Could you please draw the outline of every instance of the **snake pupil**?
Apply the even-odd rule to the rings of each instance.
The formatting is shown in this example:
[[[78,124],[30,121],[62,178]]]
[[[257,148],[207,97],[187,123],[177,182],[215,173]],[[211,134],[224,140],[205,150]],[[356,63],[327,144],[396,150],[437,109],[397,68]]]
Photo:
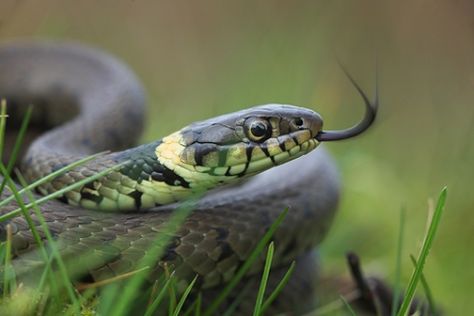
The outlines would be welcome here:
[[[251,132],[254,136],[259,137],[264,136],[266,133],[266,129],[267,129],[265,124],[261,122],[255,122],[251,127]]]

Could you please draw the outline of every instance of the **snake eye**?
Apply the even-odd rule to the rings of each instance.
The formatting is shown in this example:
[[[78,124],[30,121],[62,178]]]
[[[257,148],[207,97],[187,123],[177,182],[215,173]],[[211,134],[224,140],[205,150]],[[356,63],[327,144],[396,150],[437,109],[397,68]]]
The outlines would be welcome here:
[[[247,129],[247,137],[251,140],[257,142],[262,142],[267,139],[271,136],[271,129],[270,125],[267,120],[259,119],[249,119],[246,125],[247,126],[246,131]]]

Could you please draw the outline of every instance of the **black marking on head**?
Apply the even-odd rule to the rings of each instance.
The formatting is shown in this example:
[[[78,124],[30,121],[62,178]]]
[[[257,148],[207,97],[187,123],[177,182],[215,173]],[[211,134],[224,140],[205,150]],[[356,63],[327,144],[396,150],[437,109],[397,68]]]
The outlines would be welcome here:
[[[197,165],[202,166],[203,164],[203,159],[205,155],[209,154],[209,153],[217,150],[217,146],[214,144],[201,144],[201,143],[195,146],[194,147],[194,157]]]
[[[177,186],[181,186],[187,188],[191,187],[190,186],[189,182],[188,182],[182,177],[175,173],[174,171],[163,166],[165,169],[163,173],[164,178],[164,182],[168,184],[168,185]]]
[[[102,202],[103,198],[103,196],[94,194],[87,192],[82,192],[81,190],[81,195],[82,199],[85,199],[90,200],[98,204],[100,204]]]
[[[282,151],[282,152],[286,152],[287,151],[286,148],[285,142],[279,141],[279,146]]]
[[[165,180],[165,178],[162,172],[152,172],[151,174],[151,178],[156,181],[164,182]]]
[[[225,166],[227,158],[228,150],[229,149],[221,147],[219,151],[218,152],[219,159],[218,164],[220,166]]]
[[[251,161],[252,157],[253,148],[255,147],[251,146],[247,146],[246,149],[246,155],[247,163],[249,163]]]
[[[104,197],[102,195],[96,194],[89,192],[90,191],[96,192],[96,181],[95,181],[87,183],[83,186],[80,192],[81,194],[82,199],[85,199],[90,200],[98,204],[101,203]]]
[[[263,151],[266,156],[266,157],[270,158],[273,164],[276,165],[276,162],[273,156],[271,155],[270,154],[267,147],[265,145],[261,145],[263,146],[260,146],[261,150]]]
[[[132,197],[134,199],[135,203],[136,210],[141,208],[141,198],[143,194],[142,192],[135,190],[128,194],[128,196]]]
[[[152,169],[154,172],[163,173],[166,167],[156,160],[154,164],[150,166],[152,167]]]
[[[294,136],[292,136],[292,140],[298,145],[299,145],[299,143],[298,139]]]
[[[263,145],[259,147],[261,148],[261,149],[267,157],[271,157],[267,147],[264,145]]]
[[[246,149],[246,159],[247,159],[244,170],[240,173],[239,172],[238,177],[240,177],[244,176],[248,168],[252,158],[252,152],[254,147],[252,146],[247,146]]]

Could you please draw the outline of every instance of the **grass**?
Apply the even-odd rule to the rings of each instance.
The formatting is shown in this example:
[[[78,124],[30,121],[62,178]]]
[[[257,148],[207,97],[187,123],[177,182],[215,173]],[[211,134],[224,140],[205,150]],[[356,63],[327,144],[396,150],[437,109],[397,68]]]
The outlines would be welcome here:
[[[350,315],[355,316],[356,314],[354,310],[353,310],[351,306],[347,301],[344,296],[342,296],[341,294],[340,299],[342,302],[344,306]]]
[[[426,299],[427,299],[429,306],[429,312],[432,313],[437,313],[437,309],[435,303],[430,287],[423,273],[422,272],[420,279],[420,281],[422,284]],[[410,255],[410,258],[415,268],[416,268],[418,264],[416,258],[412,255]]]
[[[71,185],[55,193],[36,199],[31,192],[38,186],[65,172],[99,157],[101,153],[82,159],[53,173],[31,184],[26,184],[21,174],[17,172],[17,177],[23,188],[18,188],[11,178],[11,173],[32,112],[30,107],[22,125],[9,162],[6,166],[0,162],[0,172],[3,176],[1,188],[7,187],[12,194],[0,202],[0,207],[4,207],[15,199],[19,207],[0,216],[0,224],[19,215],[24,217],[31,231],[44,265],[38,288],[31,293],[16,283],[12,263],[12,226],[6,223],[6,241],[1,245],[0,258],[4,264],[3,273],[3,301],[0,301],[0,311],[18,312],[14,308],[20,302],[27,303],[28,314],[45,315],[53,315],[60,311],[68,315],[84,314],[97,312],[102,315],[126,315],[131,313],[136,300],[142,295],[141,289],[151,268],[163,253],[166,245],[170,238],[194,207],[199,195],[182,204],[173,214],[162,234],[158,235],[153,245],[137,264],[134,270],[113,278],[84,286],[74,284],[70,277],[66,264],[63,260],[39,207],[43,203],[96,179],[120,167],[119,165]],[[265,263],[255,301],[253,315],[262,315],[281,292],[295,269],[295,262],[291,263],[287,271],[273,291],[267,295],[267,285],[271,270],[275,246],[271,240],[274,233],[285,217],[289,209],[284,209],[231,280],[209,306],[202,306],[200,294],[193,296],[194,287],[199,277],[195,276],[177,299],[175,271],[168,271],[155,282],[143,315],[149,316],[164,308],[169,316],[186,315],[213,315],[246,274],[249,269],[267,248]],[[422,272],[440,222],[446,199],[447,191],[445,187],[440,195],[428,229],[418,259],[413,258],[414,271],[399,309],[392,309],[392,315],[406,316],[420,281],[423,285],[431,310],[435,312],[435,303],[427,282]],[[400,216],[400,227],[397,256],[394,303],[398,301],[402,252],[405,213],[403,209]],[[2,101],[0,120],[0,149],[2,151],[6,117],[6,105]],[[341,295],[338,309],[357,315],[345,297]],[[227,310],[226,315],[231,315],[246,292],[244,288]],[[30,214],[33,210],[45,237],[42,238]],[[314,312],[320,316],[324,306]],[[58,273],[53,270],[53,262],[58,268]],[[29,203],[24,201],[23,195],[27,195]],[[194,302],[187,302],[191,297],[195,297]],[[187,304],[189,309],[184,310]]]
[[[419,255],[418,260],[415,261],[416,263],[412,276],[409,282],[407,290],[404,299],[398,312],[397,316],[403,316],[407,315],[416,290],[419,282],[422,277],[422,273],[434,239],[438,228],[445,205],[447,194],[447,189],[445,186],[442,190],[438,199],[437,205],[435,211],[431,220]]]
[[[405,221],[406,211],[403,207],[400,212],[399,230],[398,237],[397,249],[396,260],[395,279],[394,286],[394,291],[392,305],[391,316],[395,316],[397,312],[397,307],[399,303],[401,294],[401,274],[402,258],[403,240],[405,225]]]
[[[256,302],[253,314],[253,316],[257,316],[261,315],[262,311],[263,303],[264,296],[270,272],[271,265],[273,257],[274,251],[274,244],[272,241],[269,246],[265,263],[261,279],[259,290],[257,295]]]
[[[428,228],[425,234],[418,259],[411,254],[409,258],[413,264],[414,269],[403,298],[400,303],[401,293],[401,274],[403,239],[405,227],[405,217],[406,211],[403,207],[400,213],[400,219],[399,234],[397,246],[396,266],[392,308],[391,315],[402,316],[409,315],[409,310],[419,283],[421,281],[429,308],[429,315],[438,315],[439,311],[436,306],[434,298],[427,280],[423,273],[424,268],[435,237],[437,233],[438,229],[445,206],[447,194],[447,189],[445,186],[440,193],[434,213],[430,208],[429,213]],[[352,292],[345,295],[340,295],[339,298],[315,309],[311,314],[316,316],[325,315],[335,315],[339,310],[343,314],[357,315],[350,303],[356,301],[360,298],[359,292]],[[417,308],[422,308],[422,304]]]

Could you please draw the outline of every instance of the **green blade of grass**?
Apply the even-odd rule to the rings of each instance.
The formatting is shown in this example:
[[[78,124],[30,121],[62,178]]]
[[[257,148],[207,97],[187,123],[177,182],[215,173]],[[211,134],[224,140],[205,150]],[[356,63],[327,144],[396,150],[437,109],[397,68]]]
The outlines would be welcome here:
[[[306,314],[308,315],[316,316],[327,315],[333,315],[339,310],[345,307],[345,303],[339,298],[339,299],[334,300],[327,303],[322,306],[318,307],[309,313]],[[360,298],[360,292],[357,290],[352,290],[354,291],[344,294],[343,296],[346,303],[354,301]]]
[[[160,283],[160,278],[159,278],[157,279],[156,279],[151,289],[148,300],[147,305],[148,306],[150,306],[154,300],[155,297],[158,290],[158,287]]]
[[[126,162],[124,162],[111,167],[106,169],[90,177],[83,179],[61,189],[45,196],[36,200],[34,204],[36,205],[40,205],[50,200],[57,198],[61,196],[65,193],[80,187],[86,184],[102,177],[113,171],[120,169]],[[22,211],[20,208],[18,208],[1,216],[0,217],[0,222],[2,222],[20,215]],[[33,207],[33,203],[25,204],[25,208],[28,210]]]
[[[3,159],[3,155],[4,143],[5,136],[6,118],[7,118],[6,111],[6,101],[5,99],[1,99],[0,104],[0,160]]]
[[[200,316],[202,307],[202,294],[200,291],[196,300],[196,304],[194,316]]]
[[[100,315],[114,315],[109,313],[109,311],[113,309],[113,305],[117,303],[117,298],[120,297],[120,293],[121,285],[118,283],[111,283],[104,289],[101,295],[98,307],[97,308],[97,314]]]
[[[355,312],[347,301],[342,294],[341,296],[340,294],[340,299],[346,308],[346,310],[351,314],[349,315],[356,316],[356,313]]]
[[[95,294],[94,289],[89,289],[88,291],[84,291],[81,295],[78,291],[77,294],[80,308],[78,311],[74,305],[68,304],[66,306],[61,313],[61,316],[75,316],[80,315],[82,316],[91,315],[92,304],[88,305],[86,301],[91,300],[91,299],[94,295]],[[41,316],[44,314],[41,314],[37,316]],[[79,310],[79,314],[77,314],[78,312]]]
[[[417,261],[418,263],[412,275],[408,285],[407,290],[399,311],[397,315],[400,316],[406,316],[412,301],[419,281],[428,255],[430,251],[433,241],[437,231],[444,208],[447,194],[447,189],[448,188],[444,187],[441,192],[439,197],[435,211],[432,218],[426,235]]]
[[[182,312],[182,316],[189,316],[193,314],[196,316],[198,316],[200,315],[202,300],[202,293],[203,292],[199,291],[197,297],[193,302],[193,303],[189,305],[187,310],[183,313]]]
[[[423,273],[422,272],[420,279],[421,282],[429,305],[430,311],[430,315],[435,315],[436,311],[435,304],[431,290],[425,277]],[[416,258],[411,254],[410,253],[410,258],[415,268],[418,264]]]
[[[183,307],[185,302],[195,283],[198,277],[197,274],[185,290],[180,299],[174,311],[173,316],[179,316],[182,308]]]
[[[7,223],[6,230],[7,235],[5,247],[6,253],[5,251],[4,270],[3,292],[3,296],[4,300],[9,294],[9,291],[12,291],[10,284],[14,277],[12,275],[11,259],[12,243],[12,232],[11,225]]]
[[[54,257],[50,255],[45,264],[45,268],[43,270],[40,280],[38,284],[38,290],[41,291],[44,289],[47,280],[53,280],[50,273],[52,272],[51,267]],[[56,282],[52,281],[49,283],[52,289],[52,292],[56,294],[59,293],[58,289],[56,285]]]
[[[22,194],[28,190],[33,191],[36,187],[49,181],[62,174],[99,157],[100,156],[104,155],[105,152],[101,152],[81,159],[66,166],[61,168],[54,172],[45,176],[26,186],[23,189],[19,190],[19,194]],[[14,196],[9,196],[11,197],[6,198],[0,202],[0,208],[6,205],[13,200],[14,200]]]
[[[267,243],[268,243],[288,212],[288,207],[282,212],[281,212],[277,218],[270,227],[264,236],[263,236],[242,266],[237,272],[231,280],[226,286],[220,293],[217,298],[213,301],[203,314],[204,316],[208,316],[214,313],[220,305],[242,278],[251,266],[262,252]]]
[[[254,316],[258,316],[261,314],[261,310],[263,302],[263,299],[265,292],[269,276],[274,252],[274,243],[270,242],[268,249],[264,267],[261,278],[260,285],[257,295],[256,301],[253,314]]]
[[[45,310],[46,310],[48,298],[50,297],[50,294],[47,288],[46,290],[45,290],[38,294],[39,296],[37,305],[35,307],[35,314],[33,315],[46,315]]]
[[[173,271],[170,276],[166,279],[166,281],[158,294],[151,304],[147,309],[144,315],[145,316],[152,316],[160,304],[164,297],[171,283],[171,279],[175,276]]]
[[[168,295],[169,302],[168,307],[168,315],[171,316],[176,307],[177,303],[176,284],[176,280],[172,279],[168,288],[169,297]],[[164,267],[165,276],[168,277],[172,274],[171,273],[167,264],[165,264]]]
[[[93,289],[89,289],[79,294],[78,292],[79,298],[79,302],[81,306],[81,316],[91,316],[95,314],[96,314],[95,311],[96,307],[93,302],[97,295],[97,293],[96,289],[91,288]],[[64,314],[67,316],[72,315],[70,316],[75,316],[73,308],[69,308]]]
[[[398,238],[396,260],[395,276],[394,287],[393,285],[394,291],[392,305],[391,316],[395,316],[399,305],[401,292],[401,270],[402,260],[403,240],[405,225],[405,218],[406,210],[403,206],[400,211],[399,226]]]
[[[287,271],[282,278],[278,284],[263,304],[261,310],[262,315],[266,309],[267,309],[280,293],[288,282],[295,268],[295,266],[296,262],[294,260],[290,265]]]
[[[8,176],[9,175],[10,175],[17,160],[17,157],[27,129],[31,116],[33,107],[30,105],[28,108],[26,113],[22,121],[21,127],[20,127],[18,135],[15,141],[15,143],[6,168]],[[6,183],[6,178],[4,178],[0,185],[0,193],[1,191],[2,193]]]

